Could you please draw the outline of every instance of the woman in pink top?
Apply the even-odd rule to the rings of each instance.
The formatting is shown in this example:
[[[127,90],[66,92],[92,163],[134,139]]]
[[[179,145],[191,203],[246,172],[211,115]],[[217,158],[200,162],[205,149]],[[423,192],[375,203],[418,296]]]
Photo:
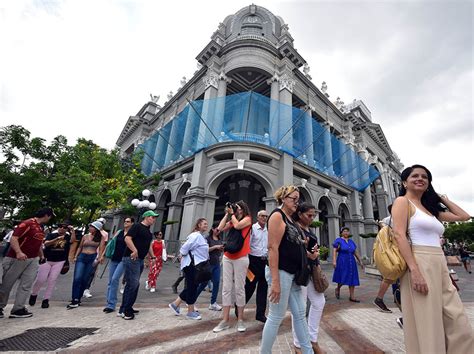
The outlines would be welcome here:
[[[245,303],[245,280],[249,263],[248,255],[250,251],[250,234],[252,222],[248,205],[243,201],[239,201],[230,207],[226,207],[226,212],[217,229],[221,231],[226,231],[234,228],[241,231],[244,242],[243,246],[240,251],[234,253],[224,252],[223,263],[223,286],[222,290],[223,320],[212,330],[216,333],[224,330],[230,328],[229,321],[229,315],[232,302],[232,290],[235,286],[235,297],[238,310],[238,315],[237,330],[242,333],[246,330],[243,320],[243,314]]]
[[[402,171],[401,178],[403,185],[400,191],[400,195],[393,204],[392,213],[395,236],[401,253],[407,264],[409,270],[402,276],[400,285],[404,324],[403,328],[407,353],[471,353],[474,347],[474,340],[470,323],[458,294],[450,279],[446,261],[439,240],[445,229],[441,222],[467,221],[471,216],[445,196],[438,195],[431,184],[432,176],[426,166],[414,165]],[[411,241],[411,247],[407,237],[407,233]]]

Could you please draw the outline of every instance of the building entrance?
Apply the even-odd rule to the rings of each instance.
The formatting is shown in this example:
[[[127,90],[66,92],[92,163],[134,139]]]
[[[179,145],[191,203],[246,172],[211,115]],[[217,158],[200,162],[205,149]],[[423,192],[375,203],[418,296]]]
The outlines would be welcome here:
[[[225,202],[231,202],[233,203],[242,200],[248,204],[251,212],[252,220],[255,221],[258,210],[265,209],[265,203],[263,199],[266,195],[266,192],[262,184],[254,177],[245,173],[236,173],[226,178],[222,181],[217,189],[216,194],[218,198],[215,204],[214,222],[219,222],[224,215]]]

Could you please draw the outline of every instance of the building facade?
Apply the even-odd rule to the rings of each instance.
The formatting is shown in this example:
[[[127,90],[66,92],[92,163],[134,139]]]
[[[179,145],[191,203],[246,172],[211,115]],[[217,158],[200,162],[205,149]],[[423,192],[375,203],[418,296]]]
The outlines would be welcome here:
[[[399,171],[403,167],[388,143],[380,126],[372,121],[371,113],[364,103],[356,100],[347,106],[339,100],[331,101],[324,82],[319,89],[312,81],[307,63],[294,47],[288,27],[281,18],[261,6],[251,5],[227,17],[219,25],[210,42],[197,56],[198,69],[189,81],[183,80],[176,94],[169,93],[167,102],[161,107],[153,97],[136,115],[129,118],[116,143],[124,154],[143,152],[142,170],[150,179],[149,188],[161,214],[154,229],[163,229],[167,240],[185,239],[197,218],[205,217],[210,221],[219,221],[223,216],[225,202],[243,200],[248,203],[254,216],[261,209],[272,210],[277,206],[272,194],[281,185],[294,184],[300,187],[302,199],[312,203],[320,210],[319,218],[324,224],[318,231],[323,245],[330,246],[339,233],[340,226],[349,226],[362,255],[371,256],[372,241],[358,236],[378,231],[376,221],[388,215],[387,207],[397,195],[400,183]],[[155,173],[161,176],[159,184],[153,185]],[[113,224],[118,226],[121,221],[117,215]]]

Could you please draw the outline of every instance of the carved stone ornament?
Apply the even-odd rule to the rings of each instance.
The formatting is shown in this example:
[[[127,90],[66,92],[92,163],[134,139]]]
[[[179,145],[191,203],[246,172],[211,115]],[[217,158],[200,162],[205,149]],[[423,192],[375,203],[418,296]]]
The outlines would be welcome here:
[[[279,80],[279,90],[282,91],[283,89],[287,89],[289,92],[293,93],[294,85],[295,85],[295,81],[286,74],[284,74]]]
[[[324,81],[323,80],[321,87],[321,91],[324,95],[327,91],[328,87],[326,82]]]
[[[203,81],[205,85],[205,89],[206,89],[210,86],[212,86],[217,89],[218,87],[219,75],[213,72],[210,72],[204,79],[203,77]]]

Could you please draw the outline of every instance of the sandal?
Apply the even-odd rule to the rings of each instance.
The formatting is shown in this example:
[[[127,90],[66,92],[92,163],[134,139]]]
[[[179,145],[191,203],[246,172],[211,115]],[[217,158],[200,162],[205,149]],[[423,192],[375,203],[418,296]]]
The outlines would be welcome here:
[[[335,289],[335,295],[336,299],[340,299],[340,289],[336,288]]]
[[[348,299],[352,302],[359,303],[360,303],[360,300],[355,299],[351,298]]]

